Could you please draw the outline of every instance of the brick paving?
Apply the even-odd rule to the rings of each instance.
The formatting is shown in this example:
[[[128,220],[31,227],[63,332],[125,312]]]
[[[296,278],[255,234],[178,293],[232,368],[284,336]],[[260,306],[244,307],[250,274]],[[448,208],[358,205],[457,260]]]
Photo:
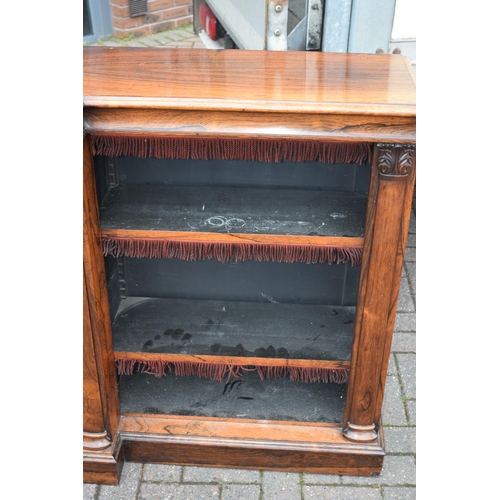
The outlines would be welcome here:
[[[115,47],[121,46],[128,47],[147,47],[170,48],[197,48],[204,49],[205,46],[199,37],[194,34],[192,23],[172,30],[157,33],[153,35],[135,38],[120,38],[112,36],[105,39],[99,40],[95,43],[90,45],[112,46]]]
[[[361,477],[249,470],[125,463],[120,484],[116,486],[83,484],[83,500],[119,499],[124,500],[199,500],[206,499],[229,500],[391,500],[412,500],[416,498],[416,256],[416,208],[414,203],[412,211],[399,299],[383,408],[383,417],[386,446],[386,455],[382,472],[378,477]],[[101,42],[95,45],[155,46],[160,47],[205,48],[201,40],[190,31],[190,25],[180,29],[119,43],[115,39]]]

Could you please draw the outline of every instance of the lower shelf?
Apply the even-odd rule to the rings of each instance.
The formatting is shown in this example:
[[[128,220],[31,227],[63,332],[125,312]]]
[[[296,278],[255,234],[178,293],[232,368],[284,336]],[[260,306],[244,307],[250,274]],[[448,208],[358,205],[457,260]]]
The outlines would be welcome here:
[[[286,378],[266,380],[261,381],[257,372],[246,372],[240,379],[224,383],[193,376],[177,377],[172,374],[160,378],[145,374],[137,374],[121,377],[119,383],[119,394],[122,413],[161,414],[229,418],[249,418],[263,420],[272,420],[337,423],[342,422],[347,384],[293,382]]]

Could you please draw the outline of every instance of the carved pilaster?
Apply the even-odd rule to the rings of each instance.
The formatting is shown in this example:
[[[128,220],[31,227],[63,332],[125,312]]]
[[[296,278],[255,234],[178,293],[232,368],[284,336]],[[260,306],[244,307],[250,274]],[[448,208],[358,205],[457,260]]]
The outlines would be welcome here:
[[[83,171],[84,175],[83,208],[84,233],[83,238],[83,414],[83,459],[84,481],[114,484],[118,482],[123,460],[117,429],[119,414],[119,406],[110,321],[103,259],[100,238],[97,198],[90,142],[90,136],[86,136],[84,140]]]
[[[352,354],[350,378],[343,425],[345,438],[351,441],[369,443],[377,440],[381,417],[382,402],[395,318],[399,288],[415,178],[415,146],[411,144],[394,144],[378,143],[374,151],[359,288]]]

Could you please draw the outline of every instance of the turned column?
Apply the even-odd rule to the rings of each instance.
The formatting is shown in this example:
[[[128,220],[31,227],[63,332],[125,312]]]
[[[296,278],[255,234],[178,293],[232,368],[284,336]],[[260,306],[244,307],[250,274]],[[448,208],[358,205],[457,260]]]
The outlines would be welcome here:
[[[97,480],[110,483],[117,483],[121,467],[116,458],[120,451],[116,441],[116,434],[119,417],[119,405],[109,309],[99,224],[98,206],[90,141],[90,136],[84,137],[83,168],[83,294],[84,299],[83,322],[83,429],[84,477],[90,482]]]
[[[415,178],[415,144],[390,144],[380,143],[375,146],[372,166],[371,181],[368,200],[364,247],[361,267],[350,375],[343,426],[345,438],[351,441],[369,443],[377,440],[381,418],[382,402],[396,312]]]

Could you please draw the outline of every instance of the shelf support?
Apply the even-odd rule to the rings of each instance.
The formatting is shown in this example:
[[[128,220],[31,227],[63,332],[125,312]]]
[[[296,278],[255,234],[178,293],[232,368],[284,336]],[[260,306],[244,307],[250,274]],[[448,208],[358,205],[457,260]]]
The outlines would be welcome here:
[[[84,228],[83,245],[83,358],[83,461],[85,482],[98,482],[117,485],[123,464],[123,454],[117,434],[119,415],[119,406],[116,375],[112,345],[111,326],[109,318],[109,310],[99,225],[97,197],[93,169],[90,136],[84,137],[83,166],[84,181],[83,190],[83,224]]]
[[[379,440],[378,432],[381,422],[382,402],[397,306],[404,254],[409,223],[415,178],[415,144],[377,143],[374,150],[365,232],[365,244],[363,250],[349,385],[343,424],[344,436],[348,441],[370,443]]]

